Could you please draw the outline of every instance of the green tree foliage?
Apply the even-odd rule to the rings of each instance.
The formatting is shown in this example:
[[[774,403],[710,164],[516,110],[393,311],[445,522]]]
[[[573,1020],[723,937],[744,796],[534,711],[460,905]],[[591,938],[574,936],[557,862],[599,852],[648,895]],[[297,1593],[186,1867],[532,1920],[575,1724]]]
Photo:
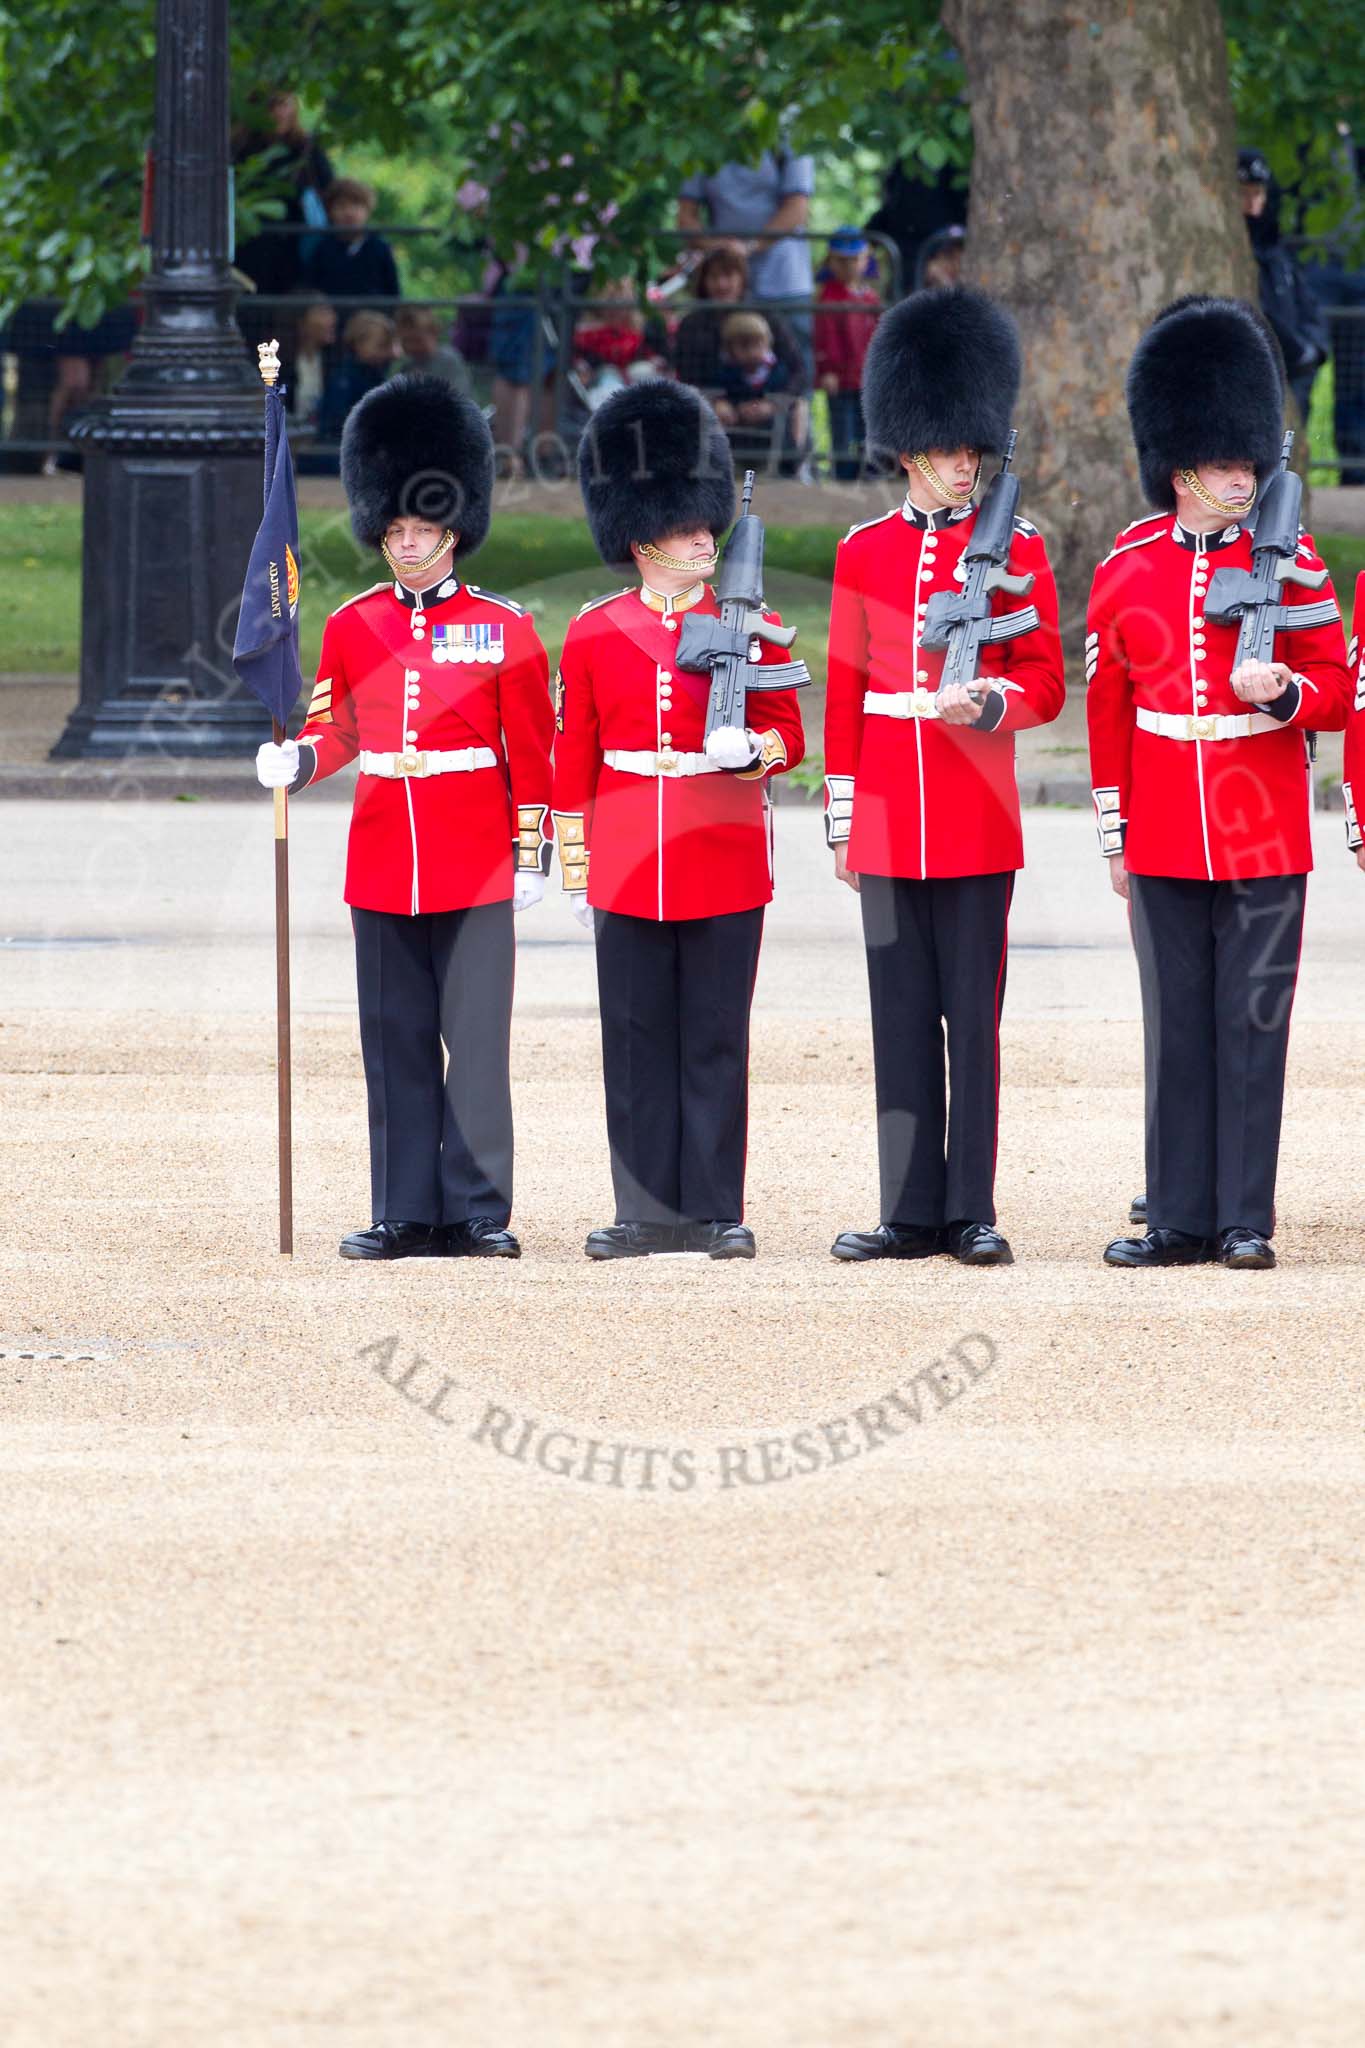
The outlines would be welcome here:
[[[298,91],[330,151],[364,143],[442,171],[440,224],[469,240],[473,224],[454,196],[467,179],[489,189],[475,227],[536,266],[604,222],[633,258],[658,261],[650,236],[670,224],[680,180],[709,163],[786,142],[833,159],[854,150],[917,160],[928,172],[969,162],[970,129],[959,67],[930,0],[868,0],[840,15],[816,0],[549,0],[494,9],[470,0],[392,0],[370,9],[348,0],[303,0],[292,10],[241,0],[232,8],[234,118],[250,123],[273,88]],[[154,0],[0,0],[0,289],[5,303],[55,294],[81,322],[124,293],[142,265],[137,236],[141,166],[152,128]],[[1269,149],[1277,171],[1292,176],[1303,155],[1321,184],[1317,224],[1344,200],[1332,163],[1333,122],[1365,104],[1365,51],[1351,0],[1301,7],[1240,0],[1230,49],[1243,131]],[[238,180],[239,235],[279,208],[278,166],[257,158]]]

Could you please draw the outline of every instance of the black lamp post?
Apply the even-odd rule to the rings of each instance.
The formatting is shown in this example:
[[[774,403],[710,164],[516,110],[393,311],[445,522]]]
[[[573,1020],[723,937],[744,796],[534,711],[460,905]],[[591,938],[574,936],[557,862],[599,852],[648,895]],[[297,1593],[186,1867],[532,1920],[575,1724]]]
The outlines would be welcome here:
[[[247,752],[271,730],[259,701],[241,689],[229,661],[243,576],[261,508],[262,390],[234,317],[236,290],[229,273],[228,114],[228,0],[158,0],[152,265],[143,287],[145,314],[126,374],[110,397],[93,405],[71,429],[85,456],[80,698],[53,756],[109,757],[160,753],[200,757]]]

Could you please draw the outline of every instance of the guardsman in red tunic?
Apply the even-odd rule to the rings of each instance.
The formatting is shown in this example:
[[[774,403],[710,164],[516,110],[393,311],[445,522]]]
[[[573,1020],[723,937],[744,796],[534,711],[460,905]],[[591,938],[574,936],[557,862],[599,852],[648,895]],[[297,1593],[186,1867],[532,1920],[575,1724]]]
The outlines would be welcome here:
[[[1219,568],[1251,569],[1255,496],[1278,466],[1284,399],[1278,365],[1258,318],[1240,302],[1194,297],[1167,308],[1142,338],[1129,372],[1127,397],[1144,491],[1156,514],[1125,529],[1094,577],[1086,629],[1091,765],[1100,840],[1117,893],[1129,899],[1142,993],[1146,1050],[1147,1222],[1145,1235],[1114,1240],[1103,1255],[1111,1266],[1161,1266],[1216,1261],[1235,1269],[1269,1268],[1286,1057],[1311,852],[1308,733],[1342,728],[1346,714],[1345,650],[1340,621],[1277,633],[1273,661],[1235,663],[1239,627],[1209,615],[1210,585]],[[1282,587],[1286,606],[1332,599],[1330,583],[1316,589],[1289,580]],[[1321,565],[1306,534],[1299,541],[1297,566],[1315,578]]]
[[[1351,639],[1348,657],[1350,706],[1347,720],[1343,772],[1343,789],[1348,847],[1354,851],[1358,865],[1365,871],[1365,572],[1361,573],[1356,584]]]
[[[826,828],[838,877],[859,892],[870,983],[880,1170],[880,1222],[874,1230],[842,1232],[831,1249],[838,1259],[919,1258],[946,1251],[971,1266],[1011,1263],[1011,1247],[995,1226],[994,1188],[999,1092],[999,1021],[1005,985],[1008,909],[1023,850],[1014,758],[1014,732],[1056,719],[1065,697],[1055,587],[1042,539],[1029,523],[1016,519],[1007,571],[1033,577],[1029,623],[1015,638],[987,645],[976,680],[939,687],[946,653],[922,645],[926,608],[933,592],[961,590],[982,456],[1005,448],[1020,375],[1020,348],[1011,318],[981,292],[958,288],[918,292],[883,318],[868,354],[862,393],[871,443],[900,459],[909,483],[905,504],[850,532],[837,551],[831,615],[825,736]],[[996,614],[1024,609],[1024,599],[999,589],[991,600]]]
[[[369,1103],[373,1223],[342,1240],[343,1257],[520,1256],[511,1230],[513,1135],[509,1079],[509,1043],[514,961],[513,913],[540,901],[549,864],[552,719],[546,654],[523,607],[465,582],[457,572],[488,535],[493,477],[492,437],[479,409],[439,379],[410,374],[384,383],[355,406],[344,428],[340,466],[358,541],[381,551],[393,577],[338,608],[325,625],[317,684],[298,740],[260,748],[257,771],[264,784],[301,790],[358,759],[345,888],[355,936],[362,1050]]]
[[[689,388],[661,381],[627,387],[596,412],[580,448],[580,480],[593,539],[608,566],[637,572],[629,588],[587,606],[569,627],[557,681],[554,816],[566,890],[578,921],[595,932],[607,1115],[617,1222],[590,1234],[585,1249],[594,1260],[693,1250],[718,1259],[753,1258],[755,1239],[742,1220],[746,1145],[749,1016],[766,904],[773,894],[769,778],[798,764],[805,748],[796,691],[780,688],[750,696],[751,723],[704,734],[710,677],[678,666],[682,620],[691,609],[716,615],[716,600],[706,581],[735,510],[734,467],[726,439],[709,407]],[[786,659],[783,650],[756,639],[749,659]]]

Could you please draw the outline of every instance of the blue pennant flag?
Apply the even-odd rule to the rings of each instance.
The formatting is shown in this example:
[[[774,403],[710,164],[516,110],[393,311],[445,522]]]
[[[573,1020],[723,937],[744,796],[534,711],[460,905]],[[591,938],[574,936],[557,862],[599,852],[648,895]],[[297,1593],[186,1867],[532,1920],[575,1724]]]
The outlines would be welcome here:
[[[294,473],[281,392],[270,386],[265,399],[265,501],[263,518],[250,555],[233,651],[233,665],[241,679],[283,728],[302,689],[297,618],[300,587],[300,546]]]

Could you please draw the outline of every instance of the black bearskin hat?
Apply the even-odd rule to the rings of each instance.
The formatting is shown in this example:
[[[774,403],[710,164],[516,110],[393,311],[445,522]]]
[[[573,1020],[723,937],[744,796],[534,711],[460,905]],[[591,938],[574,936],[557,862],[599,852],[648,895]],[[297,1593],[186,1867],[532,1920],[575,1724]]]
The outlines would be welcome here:
[[[469,557],[486,539],[490,523],[495,454],[490,429],[478,407],[440,378],[413,372],[396,376],[365,395],[346,418],[340,449],[340,474],[350,507],[353,532],[361,545],[378,548],[390,523],[398,517],[415,518],[456,531],[456,557]]]
[[[1005,449],[1021,377],[1021,349],[1013,318],[985,293],[965,286],[919,290],[887,312],[877,326],[865,362],[862,393],[869,443],[884,455],[917,454],[932,448],[952,450],[963,447],[997,455]]]
[[[655,543],[670,533],[693,527],[707,528],[719,539],[735,519],[734,461],[724,432],[707,402],[692,388],[663,380],[648,380],[616,391],[592,416],[579,447],[579,480],[591,536],[604,562],[611,567],[631,567],[630,543]]]
[[[1139,342],[1127,374],[1126,397],[1144,494],[1157,510],[1175,510],[1172,471],[1208,463],[1252,463],[1260,487],[1277,468],[1282,440],[1283,386],[1273,346],[1257,314],[1244,302],[1193,294],[1174,302],[1160,313]]]

